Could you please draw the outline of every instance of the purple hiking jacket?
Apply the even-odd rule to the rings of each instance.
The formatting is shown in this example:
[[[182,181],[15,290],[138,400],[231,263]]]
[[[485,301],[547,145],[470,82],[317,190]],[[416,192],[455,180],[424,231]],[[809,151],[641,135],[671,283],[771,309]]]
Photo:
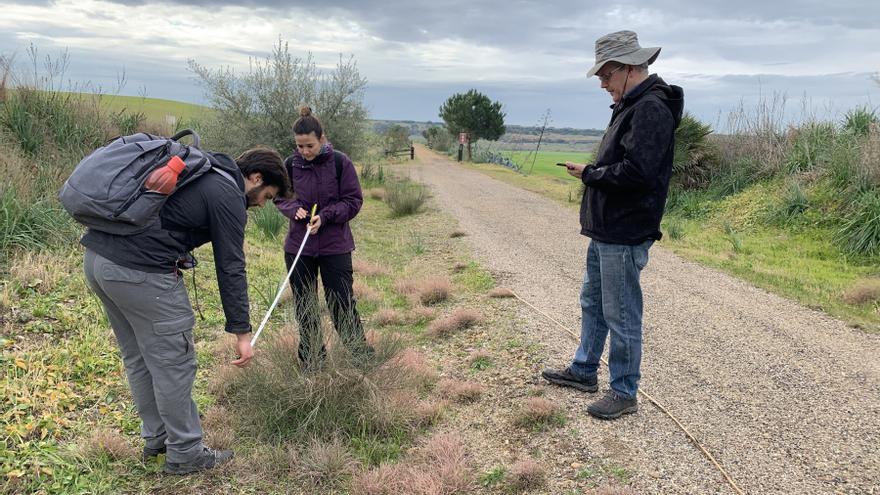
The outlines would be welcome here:
[[[337,181],[333,146],[327,144],[313,161],[306,161],[298,151],[286,159],[284,165],[289,175],[294,193],[294,199],[275,199],[275,205],[289,220],[289,230],[284,243],[284,251],[295,255],[306,233],[307,219],[299,220],[294,219],[298,207],[310,211],[313,204],[318,204],[317,213],[322,219],[321,227],[316,235],[310,236],[302,255],[311,257],[343,254],[352,252],[355,248],[353,236],[348,222],[358,214],[363,204],[363,197],[356,171],[352,162],[346,155],[342,154],[342,173],[341,180]]]

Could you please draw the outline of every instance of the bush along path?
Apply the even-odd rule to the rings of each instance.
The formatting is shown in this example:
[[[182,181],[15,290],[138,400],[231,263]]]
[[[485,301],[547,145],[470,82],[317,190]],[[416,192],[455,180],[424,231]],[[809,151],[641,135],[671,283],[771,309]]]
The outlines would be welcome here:
[[[651,260],[642,277],[645,297],[645,339],[641,385],[675,414],[706,447],[746,493],[867,493],[880,489],[880,458],[873,453],[880,438],[880,336],[851,328],[843,322],[672,255],[659,243],[651,252]],[[466,169],[438,155],[423,150],[422,164],[409,171],[412,178],[430,185],[437,204],[458,219],[466,240],[496,279],[576,332],[579,328],[579,297],[587,240],[579,235],[578,214],[546,199]],[[522,305],[505,301],[523,324],[519,331],[536,339],[539,351],[530,382],[568,414],[569,449],[556,454],[580,466],[592,455],[615,461],[637,493],[733,493],[722,477],[664,414],[644,403],[637,414],[610,423],[588,419],[583,410],[595,397],[562,389],[544,387],[536,377],[541,367],[566,365],[575,350],[570,337]],[[607,388],[607,367],[600,368],[600,388]]]

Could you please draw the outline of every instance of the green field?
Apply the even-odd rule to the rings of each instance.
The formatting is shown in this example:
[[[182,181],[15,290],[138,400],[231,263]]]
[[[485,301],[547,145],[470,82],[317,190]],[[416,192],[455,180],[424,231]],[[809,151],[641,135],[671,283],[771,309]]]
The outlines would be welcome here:
[[[154,98],[148,98],[132,96],[106,95],[95,95],[100,99],[101,103],[114,112],[125,110],[130,113],[142,113],[148,121],[159,123],[166,123],[166,117],[173,117],[178,122],[190,121],[201,116],[210,111],[209,107],[176,101]]]
[[[504,152],[502,153],[510,158],[513,162],[522,166],[522,173],[528,175],[535,175],[561,178],[566,179],[576,180],[566,172],[565,167],[556,166],[556,163],[563,163],[567,161],[571,161],[577,163],[584,163],[591,159],[591,154],[583,152],[571,152],[539,151],[536,158],[534,153],[521,151],[515,152]]]

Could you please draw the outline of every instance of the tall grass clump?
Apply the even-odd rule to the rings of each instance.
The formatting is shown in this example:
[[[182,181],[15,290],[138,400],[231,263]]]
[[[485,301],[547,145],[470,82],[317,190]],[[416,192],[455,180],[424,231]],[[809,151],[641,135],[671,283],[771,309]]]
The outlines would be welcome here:
[[[359,178],[362,188],[372,188],[382,186],[384,185],[386,180],[385,173],[383,166],[372,161],[368,160],[363,165],[361,169]]]
[[[283,333],[263,343],[263,350],[248,369],[234,377],[226,392],[228,407],[239,417],[249,418],[243,426],[247,433],[262,441],[277,443],[289,441],[305,442],[314,438],[331,439],[341,434],[345,439],[360,436],[385,438],[407,433],[414,419],[414,413],[395,406],[394,397],[402,391],[416,386],[409,381],[406,368],[390,364],[402,348],[400,341],[390,338],[383,338],[374,343],[375,354],[350,354],[338,341],[330,342],[327,357],[319,364],[301,368],[297,358],[297,339]]]
[[[398,180],[386,184],[386,196],[385,200],[392,212],[392,216],[396,217],[400,217],[418,213],[420,211],[427,199],[427,192],[425,186],[411,181],[403,180]]]
[[[270,201],[263,208],[254,208],[252,215],[255,224],[264,237],[271,239],[276,239],[284,227],[288,223],[286,219]]]
[[[872,126],[876,126],[880,121],[876,113],[876,110],[870,109],[866,106],[862,106],[851,110],[846,113],[843,119],[842,126],[844,131],[859,136],[866,136],[870,131]]]
[[[827,167],[837,134],[834,124],[829,122],[818,122],[812,121],[791,130],[793,135],[791,148],[787,156],[787,163],[788,173],[806,172]]]
[[[850,207],[838,232],[838,240],[845,252],[851,255],[876,256],[880,255],[880,189],[875,188],[861,194]]]
[[[13,249],[37,250],[74,244],[81,230],[57,202],[57,193],[63,182],[83,156],[121,132],[142,121],[140,116],[130,116],[124,112],[112,113],[101,104],[101,96],[59,90],[69,61],[66,52],[57,56],[39,57],[35,47],[28,49],[28,66],[21,70],[11,57],[0,57],[0,127],[0,172],[4,179],[0,184],[0,262],[5,262]]]

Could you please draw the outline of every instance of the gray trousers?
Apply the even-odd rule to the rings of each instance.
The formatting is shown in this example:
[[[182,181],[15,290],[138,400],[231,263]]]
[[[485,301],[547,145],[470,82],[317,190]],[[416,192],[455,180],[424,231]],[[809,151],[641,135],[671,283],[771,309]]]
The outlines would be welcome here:
[[[202,450],[202,432],[198,411],[191,394],[197,368],[192,330],[195,322],[193,311],[182,278],[174,273],[149,273],[120,266],[87,249],[85,253],[84,271],[88,284],[100,299],[116,336],[137,410],[142,421],[141,432],[147,448],[156,449],[167,447],[167,462],[182,463],[192,461]]]

